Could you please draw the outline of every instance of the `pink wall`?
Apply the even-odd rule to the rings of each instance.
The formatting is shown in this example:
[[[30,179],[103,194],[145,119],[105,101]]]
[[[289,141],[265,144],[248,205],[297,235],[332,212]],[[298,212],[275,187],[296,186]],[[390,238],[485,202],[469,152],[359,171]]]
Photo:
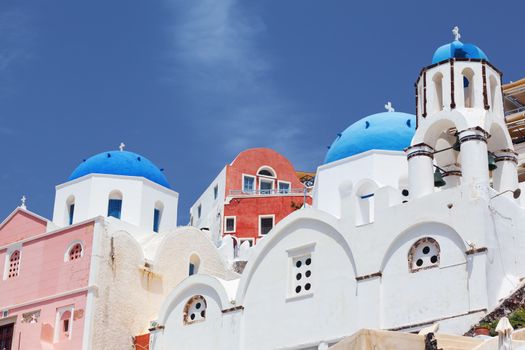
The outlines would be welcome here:
[[[0,228],[0,247],[5,245],[25,239],[45,232],[47,223],[39,217],[34,215],[21,209],[17,209],[12,215]]]
[[[82,339],[85,317],[86,298],[86,293],[82,292],[69,296],[43,302],[12,310],[12,315],[17,315],[17,319],[15,325],[12,349],[25,349],[29,350],[38,349],[69,350],[82,348]],[[70,305],[74,305],[73,321],[70,327],[71,335],[70,339],[66,338],[61,331],[64,324],[60,323],[58,328],[60,340],[59,342],[54,343],[55,328],[56,322],[56,313],[57,309]],[[40,316],[35,323],[24,321],[22,317],[23,313],[31,313],[36,311],[40,311]]]
[[[9,309],[9,317],[16,316],[15,333],[15,339],[17,343],[20,331],[24,336],[22,349],[79,349],[82,338],[82,326],[86,295],[85,291],[79,294],[51,299],[43,302],[35,303],[36,300],[70,292],[88,286],[89,275],[94,225],[92,221],[81,225],[67,228],[39,238],[26,241],[22,244],[19,273],[18,277],[3,279],[6,266],[9,263],[7,253],[10,244],[15,243],[21,238],[31,237],[43,233],[41,219],[23,211],[18,211],[0,230],[0,237],[3,242],[0,251],[0,310]],[[49,345],[53,341],[49,339],[49,333],[55,325],[55,317],[57,308],[73,304],[76,310],[83,310],[76,313],[79,323],[73,322],[74,328],[71,340],[58,343],[51,347],[42,347],[36,345],[42,341]],[[64,261],[66,253],[70,245],[76,241],[81,242],[83,249],[83,257],[72,261]],[[22,313],[36,311],[41,309],[41,318],[37,325],[22,322]],[[15,307],[21,304],[27,305],[22,307]],[[7,237],[15,240],[7,241]],[[64,342],[70,345],[62,346]],[[78,342],[78,346],[72,346]]]

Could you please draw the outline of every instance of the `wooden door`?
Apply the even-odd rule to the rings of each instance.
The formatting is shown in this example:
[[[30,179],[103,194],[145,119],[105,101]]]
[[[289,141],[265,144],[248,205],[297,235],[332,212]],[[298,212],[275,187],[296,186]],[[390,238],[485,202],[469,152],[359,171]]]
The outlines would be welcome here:
[[[13,334],[14,327],[14,323],[10,324],[6,325],[0,326],[0,350],[11,350]]]

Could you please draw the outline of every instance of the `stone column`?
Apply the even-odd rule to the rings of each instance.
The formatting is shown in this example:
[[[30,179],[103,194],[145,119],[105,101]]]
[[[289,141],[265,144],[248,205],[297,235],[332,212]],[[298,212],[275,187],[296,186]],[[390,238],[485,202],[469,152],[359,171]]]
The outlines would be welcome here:
[[[405,151],[407,155],[408,167],[408,171],[409,191],[411,199],[419,198],[434,192],[433,165],[433,153],[434,149],[430,146],[424,143],[419,144],[408,147]]]
[[[517,169],[518,161],[516,152],[510,149],[505,149],[494,152],[497,168],[492,172],[493,185],[494,189],[500,193],[508,190],[513,191],[518,188],[518,178]],[[503,195],[512,198],[513,194],[509,192]]]
[[[461,158],[462,184],[468,188],[471,197],[488,197],[488,192],[489,179],[488,160],[487,139],[489,135],[486,131],[479,127],[475,127],[459,131],[459,140],[461,144]]]

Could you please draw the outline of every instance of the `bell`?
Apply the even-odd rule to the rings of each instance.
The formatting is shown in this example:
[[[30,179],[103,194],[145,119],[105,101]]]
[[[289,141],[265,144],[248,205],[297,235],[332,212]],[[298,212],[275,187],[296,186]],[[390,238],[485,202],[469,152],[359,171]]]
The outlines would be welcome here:
[[[495,159],[495,157],[492,153],[488,152],[488,167],[489,171],[492,171],[496,169],[497,167]]]
[[[445,185],[446,185],[446,183],[439,169],[436,169],[434,173],[434,186],[437,187],[441,187]]]
[[[456,141],[455,142],[452,146],[452,149],[455,151],[459,152],[460,150],[461,144],[459,140],[459,137],[456,137]]]

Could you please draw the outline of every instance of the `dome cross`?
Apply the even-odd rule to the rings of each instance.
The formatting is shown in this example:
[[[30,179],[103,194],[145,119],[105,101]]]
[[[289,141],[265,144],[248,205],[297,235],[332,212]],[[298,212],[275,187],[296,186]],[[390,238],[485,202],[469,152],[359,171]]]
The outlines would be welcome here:
[[[395,112],[395,109],[393,107],[391,102],[389,101],[388,100],[387,104],[384,105],[384,108],[389,112]]]
[[[27,199],[25,195],[24,194],[21,198],[21,203],[20,207],[24,209],[28,208],[26,206],[26,201]]]
[[[459,27],[457,26],[455,26],[452,30],[453,36],[454,34],[455,41],[459,41],[459,40],[461,37],[461,35],[459,31]]]
[[[121,152],[125,150],[124,149],[126,145],[122,142],[121,142],[119,146],[119,149]]]

